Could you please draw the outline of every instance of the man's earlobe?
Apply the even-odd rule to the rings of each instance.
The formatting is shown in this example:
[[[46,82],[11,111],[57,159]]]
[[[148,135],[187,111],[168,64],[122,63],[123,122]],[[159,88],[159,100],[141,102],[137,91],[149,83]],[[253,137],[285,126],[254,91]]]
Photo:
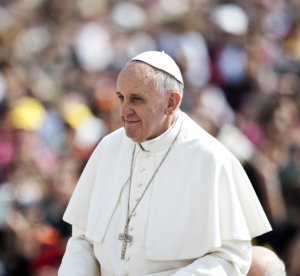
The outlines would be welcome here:
[[[172,115],[173,112],[171,112],[173,111],[168,108],[166,111],[166,115]]]

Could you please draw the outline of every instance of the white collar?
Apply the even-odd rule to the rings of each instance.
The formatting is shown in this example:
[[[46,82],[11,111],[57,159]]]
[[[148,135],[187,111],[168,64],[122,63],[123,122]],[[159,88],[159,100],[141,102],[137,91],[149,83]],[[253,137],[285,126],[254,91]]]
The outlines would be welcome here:
[[[146,151],[151,153],[155,153],[165,149],[171,145],[175,138],[179,130],[181,124],[182,116],[180,110],[178,116],[178,117],[175,122],[171,125],[171,127],[164,132],[164,133],[157,137],[151,140],[148,140],[144,142],[139,144],[140,143],[137,144],[139,148],[143,151]]]

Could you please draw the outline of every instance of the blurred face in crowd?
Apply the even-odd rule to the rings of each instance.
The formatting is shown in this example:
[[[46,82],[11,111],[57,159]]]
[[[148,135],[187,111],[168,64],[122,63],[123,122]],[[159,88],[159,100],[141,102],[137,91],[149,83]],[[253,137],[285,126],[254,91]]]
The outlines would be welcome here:
[[[119,98],[120,112],[121,119],[126,132],[126,135],[134,141],[140,143],[155,138],[167,130],[170,125],[170,117],[173,115],[178,104],[177,102],[180,97],[178,93],[174,92],[165,95],[156,89],[154,85],[154,70],[149,65],[141,63],[135,63],[124,68],[120,74],[117,83],[117,94]]]
[[[286,98],[282,98],[279,102],[279,103],[278,107],[274,110],[271,120],[267,126],[267,129],[270,136],[273,140],[280,141],[284,141],[290,132],[291,128],[291,127],[297,118],[298,114],[298,110],[297,105],[293,100]]]

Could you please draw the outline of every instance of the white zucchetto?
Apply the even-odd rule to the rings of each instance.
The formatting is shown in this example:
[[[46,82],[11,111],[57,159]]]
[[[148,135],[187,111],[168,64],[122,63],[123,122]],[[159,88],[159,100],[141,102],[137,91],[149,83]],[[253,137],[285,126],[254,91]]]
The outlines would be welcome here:
[[[163,52],[155,51],[147,51],[136,56],[128,62],[136,60],[142,61],[154,67],[164,71],[176,78],[178,81],[184,85],[182,76],[179,68],[175,62],[170,56]]]

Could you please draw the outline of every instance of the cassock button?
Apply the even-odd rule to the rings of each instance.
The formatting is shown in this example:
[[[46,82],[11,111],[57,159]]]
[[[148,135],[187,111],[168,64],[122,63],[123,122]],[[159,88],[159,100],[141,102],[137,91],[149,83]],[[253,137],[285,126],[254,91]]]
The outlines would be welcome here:
[[[138,185],[139,187],[142,186],[142,182],[138,182]]]
[[[135,216],[137,214],[134,212],[133,211],[132,216]]]
[[[140,201],[138,200],[141,198],[137,197],[135,199],[136,201]]]
[[[125,260],[128,261],[129,261],[129,257],[126,257]]]
[[[126,272],[123,274],[126,276],[128,276],[128,273]]]
[[[132,231],[134,229],[131,227],[129,227],[129,231]],[[129,244],[130,244],[130,243],[129,242]]]
[[[146,169],[142,167],[141,167],[140,170],[140,172],[142,172]]]
[[[144,154],[144,158],[148,158],[150,156],[148,154]]]

